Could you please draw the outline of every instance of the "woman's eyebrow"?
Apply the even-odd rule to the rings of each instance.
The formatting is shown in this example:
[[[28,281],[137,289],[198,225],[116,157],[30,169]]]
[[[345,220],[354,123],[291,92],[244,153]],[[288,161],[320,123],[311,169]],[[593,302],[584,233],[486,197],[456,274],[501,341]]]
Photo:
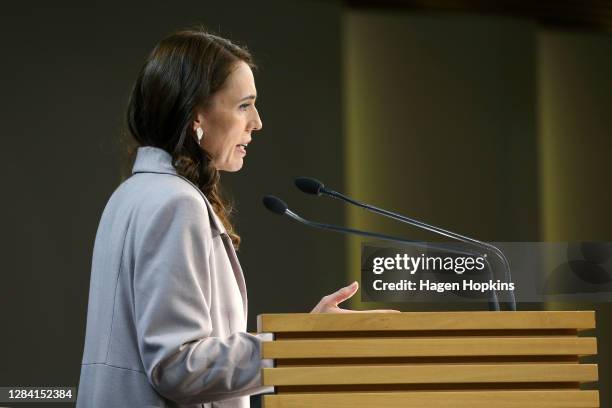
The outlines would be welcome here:
[[[243,98],[238,101],[241,102],[247,100],[255,100],[257,96],[253,94],[254,95],[250,95]]]

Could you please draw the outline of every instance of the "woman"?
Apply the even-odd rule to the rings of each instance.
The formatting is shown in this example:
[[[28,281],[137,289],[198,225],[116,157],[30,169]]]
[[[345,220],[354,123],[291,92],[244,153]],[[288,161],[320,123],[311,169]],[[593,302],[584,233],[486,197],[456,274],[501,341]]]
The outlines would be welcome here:
[[[202,30],[177,32],[161,41],[148,58],[133,88],[128,107],[129,131],[139,146],[131,177],[119,186],[105,207],[96,236],[93,258],[86,335],[77,404],[81,408],[114,407],[248,407],[248,395],[261,391],[260,370],[271,363],[260,359],[261,337],[246,333],[247,302],[245,281],[235,251],[240,241],[229,220],[230,209],[219,193],[219,175],[221,171],[235,172],[241,170],[253,132],[263,128],[255,103],[257,95],[252,72],[253,64],[248,51]],[[354,294],[358,288],[356,283],[322,299],[312,312],[341,312],[337,305]]]

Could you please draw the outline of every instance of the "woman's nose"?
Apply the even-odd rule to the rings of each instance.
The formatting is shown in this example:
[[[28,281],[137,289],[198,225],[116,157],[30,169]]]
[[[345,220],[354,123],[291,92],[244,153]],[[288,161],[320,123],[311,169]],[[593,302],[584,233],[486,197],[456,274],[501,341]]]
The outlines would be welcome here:
[[[255,110],[255,114],[253,126],[253,130],[261,130],[263,126],[263,124],[260,117],[258,112],[256,108]]]

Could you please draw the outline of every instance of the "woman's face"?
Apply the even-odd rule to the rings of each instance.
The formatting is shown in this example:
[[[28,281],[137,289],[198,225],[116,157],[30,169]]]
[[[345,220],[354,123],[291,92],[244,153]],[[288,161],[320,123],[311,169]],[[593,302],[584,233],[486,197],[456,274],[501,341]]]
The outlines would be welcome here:
[[[262,128],[262,123],[255,105],[256,91],[253,74],[250,67],[244,62],[240,61],[235,66],[221,89],[213,95],[207,108],[197,114],[194,123],[194,131],[200,126],[204,132],[200,145],[212,157],[212,163],[218,170],[234,172],[242,168],[247,146],[252,141],[252,132]]]

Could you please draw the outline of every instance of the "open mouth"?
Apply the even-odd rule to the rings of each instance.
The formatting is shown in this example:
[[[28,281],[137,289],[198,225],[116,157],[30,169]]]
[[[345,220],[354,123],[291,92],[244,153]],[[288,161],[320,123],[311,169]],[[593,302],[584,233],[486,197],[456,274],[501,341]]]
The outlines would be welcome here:
[[[246,155],[246,149],[248,144],[239,144],[236,146],[239,152],[245,155]]]

